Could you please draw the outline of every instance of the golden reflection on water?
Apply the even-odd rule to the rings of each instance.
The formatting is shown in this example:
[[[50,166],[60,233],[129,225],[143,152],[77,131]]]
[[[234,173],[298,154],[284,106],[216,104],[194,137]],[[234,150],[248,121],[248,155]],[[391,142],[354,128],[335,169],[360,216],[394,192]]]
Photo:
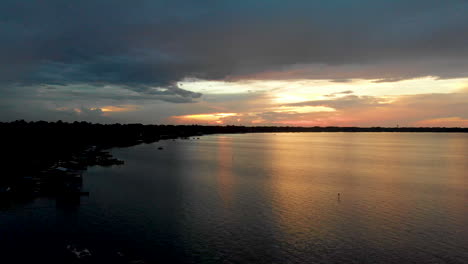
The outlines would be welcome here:
[[[218,139],[217,150],[217,169],[216,176],[217,190],[219,195],[223,202],[225,207],[230,207],[232,201],[234,180],[233,173],[233,162],[232,139],[231,137],[224,137],[220,136]]]
[[[211,136],[198,144],[193,143],[193,155],[203,164],[204,172],[193,178],[191,201],[191,209],[200,220],[196,222],[200,229],[211,228],[218,222],[215,238],[224,232],[229,242],[224,241],[219,245],[235,248],[239,246],[236,242],[248,238],[257,245],[258,240],[269,241],[255,251],[276,247],[290,250],[276,254],[291,254],[313,259],[312,255],[327,256],[336,248],[342,249],[343,259],[348,252],[359,252],[359,259],[364,260],[373,257],[365,255],[370,251],[382,255],[388,253],[378,251],[385,248],[390,256],[385,257],[398,259],[398,254],[427,254],[420,249],[424,247],[433,249],[440,244],[439,253],[450,255],[450,250],[460,250],[454,243],[465,243],[468,232],[465,227],[468,217],[466,204],[468,185],[466,156],[468,152],[466,135],[448,134],[372,133],[286,133],[282,134],[259,134]],[[209,194],[213,194],[217,201],[212,201]],[[212,192],[203,186],[212,186]],[[189,166],[191,175],[194,167]]]
[[[295,241],[305,239],[312,234],[319,236],[319,230],[314,230],[314,225],[310,225],[320,220],[320,202],[321,190],[315,186],[308,184],[307,181],[314,178],[314,174],[318,173],[314,164],[309,162],[315,160],[317,155],[314,150],[303,144],[302,138],[274,135],[265,135],[269,140],[268,144],[271,144],[272,148],[270,155],[272,167],[271,169],[272,173],[270,180],[271,188],[271,194],[273,201],[275,214],[277,218],[278,225],[283,231],[285,238],[290,238],[290,243],[295,243]]]
[[[460,197],[454,194],[452,189],[459,185],[461,189],[467,189],[468,179],[463,171],[467,170],[466,154],[465,137],[456,135],[443,137],[436,135],[414,135],[390,133],[370,134],[337,133],[335,134],[310,134],[264,135],[268,140],[271,162],[271,176],[267,184],[271,185],[271,198],[278,224],[283,231],[284,238],[294,244],[308,239],[317,240],[331,240],[341,237],[363,237],[375,244],[389,248],[398,248],[412,243],[411,238],[416,232],[424,232],[434,226],[456,224],[460,226],[467,218],[453,217],[462,215],[467,208]],[[426,216],[435,221],[425,221]]]
[[[467,148],[466,140],[460,136],[458,137],[451,137],[447,139],[445,152],[452,154],[447,156],[446,171],[443,172],[449,182],[453,185],[459,186],[463,190],[468,190],[468,171]],[[464,226],[468,221],[468,214],[466,213],[467,209],[467,204],[468,196],[465,192],[465,199],[463,199],[462,195],[450,195],[448,199],[446,199],[444,206],[447,210],[447,214],[452,216],[461,215],[466,217],[452,217],[451,219],[453,226]]]

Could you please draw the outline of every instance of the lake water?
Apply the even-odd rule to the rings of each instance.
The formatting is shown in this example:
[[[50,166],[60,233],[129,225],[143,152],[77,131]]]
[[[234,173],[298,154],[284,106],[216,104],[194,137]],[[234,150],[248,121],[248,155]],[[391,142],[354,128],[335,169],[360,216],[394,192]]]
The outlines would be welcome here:
[[[195,140],[171,140],[111,150],[113,156],[126,161],[125,165],[111,168],[91,167],[84,175],[84,188],[91,196],[82,198],[80,205],[68,205],[46,198],[20,204],[0,206],[0,263],[123,263],[142,259],[147,263],[458,263],[468,263],[468,134],[397,133],[279,133],[271,134],[211,135]],[[79,261],[71,258],[67,250],[68,245],[89,249],[93,257]]]

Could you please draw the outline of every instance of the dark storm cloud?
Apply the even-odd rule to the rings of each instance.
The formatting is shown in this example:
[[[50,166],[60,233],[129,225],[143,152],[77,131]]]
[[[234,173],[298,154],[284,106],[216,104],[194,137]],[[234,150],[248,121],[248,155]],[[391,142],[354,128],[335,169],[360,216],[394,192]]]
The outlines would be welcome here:
[[[99,85],[110,84],[124,85],[130,89],[139,90],[149,86],[162,87],[168,86],[185,77],[195,77],[207,79],[223,79],[228,77],[280,69],[299,64],[348,65],[371,65],[389,61],[398,66],[408,60],[433,61],[437,65],[428,65],[427,70],[420,70],[413,75],[429,74],[438,76],[457,77],[468,69],[465,63],[452,71],[442,66],[438,67],[437,62],[448,63],[466,59],[468,52],[468,1],[343,1],[251,1],[142,1],[105,0],[101,1],[63,1],[59,0],[31,1],[3,0],[0,5],[0,58],[1,64],[0,81],[3,85],[12,83],[28,85],[43,84],[71,84],[82,83]],[[412,78],[411,74],[402,76],[397,66],[389,70],[378,71],[373,77],[381,75],[386,79]],[[198,96],[177,89],[167,89],[176,94],[191,97]],[[324,78],[320,74],[316,76],[312,78]]]

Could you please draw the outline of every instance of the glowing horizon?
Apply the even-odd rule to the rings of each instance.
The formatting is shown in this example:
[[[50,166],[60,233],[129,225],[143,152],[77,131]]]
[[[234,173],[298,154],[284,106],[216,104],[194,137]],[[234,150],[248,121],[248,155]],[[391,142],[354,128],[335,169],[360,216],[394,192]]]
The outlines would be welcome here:
[[[449,99],[462,108],[467,106],[464,100],[467,96],[468,78],[446,79],[439,79],[429,76],[420,78],[390,82],[380,82],[358,79],[342,83],[338,83],[331,80],[254,80],[231,82],[213,82],[201,80],[191,80],[178,85],[194,92],[205,92],[198,105],[214,109],[222,109],[222,111],[203,112],[171,116],[167,121],[179,124],[187,124],[198,123],[202,124],[283,125],[306,126],[324,125],[345,126],[357,126],[392,125],[399,124],[409,126],[415,126],[436,124],[440,126],[468,126],[468,117],[463,116],[459,109],[452,109],[459,114],[443,111],[446,101],[440,101],[436,98]],[[448,113],[444,116],[429,116],[431,112],[438,115]],[[203,85],[210,85],[204,90]],[[239,109],[242,103],[245,107]],[[245,100],[244,95],[249,96]]]

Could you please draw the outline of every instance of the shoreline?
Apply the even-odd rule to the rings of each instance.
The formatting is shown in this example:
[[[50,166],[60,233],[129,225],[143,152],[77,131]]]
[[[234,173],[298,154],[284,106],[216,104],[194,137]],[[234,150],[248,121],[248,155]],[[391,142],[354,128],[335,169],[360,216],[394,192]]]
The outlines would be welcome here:
[[[135,146],[144,143],[153,143],[160,140],[175,139],[187,139],[204,135],[223,134],[270,133],[294,133],[309,132],[313,133],[326,132],[335,133],[339,132],[350,133],[375,132],[408,133],[468,133],[468,128],[429,128],[397,127],[393,128],[375,127],[368,128],[350,127],[257,127],[235,126],[166,125],[118,124],[105,125],[82,122],[67,123],[63,122],[48,122],[42,121],[34,122],[17,121],[8,123],[0,123],[0,129],[5,135],[2,139],[3,151],[1,155],[2,161],[6,164],[3,175],[0,179],[0,201],[7,197],[67,196],[78,196],[86,193],[81,190],[82,174],[90,165],[108,166],[121,165],[125,162],[116,159],[106,151],[112,148]]]

